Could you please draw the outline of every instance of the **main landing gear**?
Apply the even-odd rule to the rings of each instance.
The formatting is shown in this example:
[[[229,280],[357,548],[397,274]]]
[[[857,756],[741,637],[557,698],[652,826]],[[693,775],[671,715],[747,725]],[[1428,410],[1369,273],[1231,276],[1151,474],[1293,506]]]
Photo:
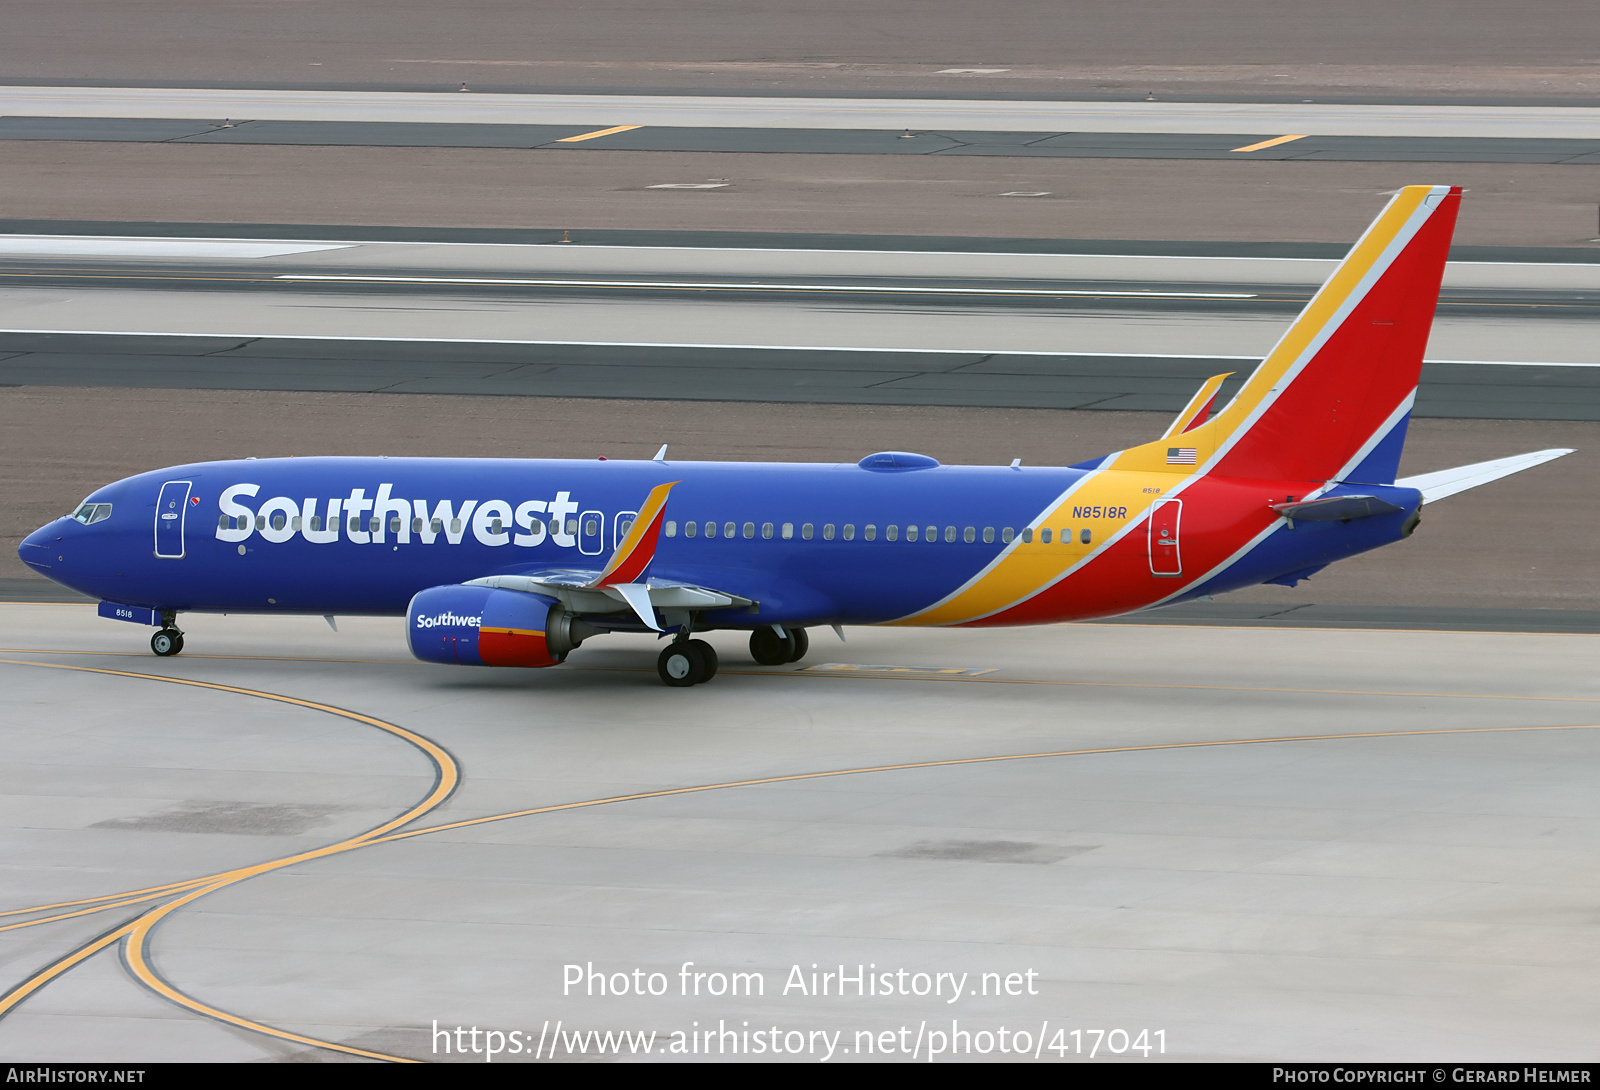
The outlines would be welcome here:
[[[750,640],[750,653],[757,663],[767,666],[775,666],[798,661],[804,657],[809,648],[809,637],[803,628],[783,628],[784,635],[780,636],[776,627],[768,626],[753,631]]]
[[[703,640],[689,639],[672,642],[658,656],[658,674],[665,684],[672,687],[686,687],[709,681],[716,674],[718,667],[718,657],[714,648]]]

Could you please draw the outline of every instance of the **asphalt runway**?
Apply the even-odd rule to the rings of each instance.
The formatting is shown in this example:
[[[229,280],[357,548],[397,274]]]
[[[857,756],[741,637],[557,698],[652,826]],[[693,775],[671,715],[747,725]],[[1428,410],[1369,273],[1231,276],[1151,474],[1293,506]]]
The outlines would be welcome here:
[[[1592,60],[1600,51],[1590,8],[1577,0],[1532,0],[1515,8],[1485,0],[1399,7],[1376,0],[1353,0],[1334,9],[1319,4],[1224,0],[1196,10],[1167,0],[1080,3],[1069,12],[1042,0],[1012,0],[983,8],[951,0],[844,5],[827,0],[731,6],[722,0],[694,0],[676,5],[669,20],[645,0],[613,0],[598,18],[593,6],[569,0],[526,6],[473,0],[445,9],[415,0],[395,0],[375,19],[368,5],[341,0],[310,5],[217,8],[189,0],[152,0],[133,11],[115,0],[17,4],[0,45],[0,68],[11,80],[276,87],[453,89],[461,82],[503,89],[715,89],[796,94],[825,90],[888,94],[1026,94],[1038,96],[1217,94],[1298,99],[1332,94],[1416,98],[1593,99]]]
[[[1600,163],[1600,139],[1534,139],[1503,137],[1440,137],[1182,133],[984,132],[896,129],[722,128],[554,125],[219,120],[203,121],[108,118],[0,117],[0,140],[205,143],[212,144],[484,148],[599,151],[608,150],[722,153],[952,155],[1109,159],[1256,160],[1453,163],[1458,162],[1537,163],[1579,165]]]
[[[16,141],[6,144],[7,169],[0,173],[0,204],[11,221],[201,223],[247,234],[260,224],[319,224],[517,232],[532,229],[580,238],[587,232],[750,235],[809,234],[824,247],[858,236],[1003,238],[1013,240],[1167,240],[1211,247],[1316,245],[1348,249],[1394,190],[1406,184],[1446,182],[1468,188],[1456,237],[1459,246],[1555,249],[1594,254],[1597,229],[1595,194],[1587,172],[1558,164],[1451,164],[1029,158],[925,155],[776,155],[613,151],[582,154],[506,149],[277,146]],[[708,183],[716,189],[651,188]]]
[[[554,671],[454,671],[407,660],[394,622],[195,617],[184,656],[160,661],[143,651],[144,630],[92,618],[85,607],[4,605],[16,648],[0,655],[14,714],[0,724],[7,752],[0,862],[7,877],[0,936],[0,1057],[35,1062],[459,1057],[435,1055],[434,1024],[520,1032],[521,1061],[552,1031],[657,1031],[648,1053],[669,1060],[674,1032],[730,1027],[711,1055],[745,1056],[744,1023],[803,1051],[835,1031],[835,1060],[878,1058],[887,1044],[928,1059],[929,1031],[1027,1031],[1027,1055],[1078,1061],[1098,1030],[1126,1030],[1095,1058],[1138,1058],[1137,1037],[1169,1059],[1514,1061],[1587,1059],[1596,1006],[1588,929],[1600,820],[1588,770],[1598,754],[1592,636],[1066,626],[1012,632],[848,631],[849,643],[815,641],[807,663],[772,671],[745,662],[737,639],[716,637],[725,665],[713,684],[680,693],[659,686],[648,641],[621,637]],[[963,995],[802,995],[811,968],[868,965],[927,992],[936,973],[970,974]],[[573,995],[566,965],[662,977],[660,996]],[[761,995],[725,994],[733,971],[760,974]],[[680,994],[684,963],[706,976],[700,996]],[[598,1045],[564,1036],[557,1057]]]
[[[1136,354],[1022,354],[919,350],[785,349],[691,345],[433,342],[397,340],[17,334],[0,332],[0,384],[20,386],[347,392],[861,405],[1178,411],[1210,375],[1233,371],[1221,394],[1229,397],[1260,357]],[[1600,366],[1432,363],[1425,365],[1415,413],[1418,417],[1600,421]]]

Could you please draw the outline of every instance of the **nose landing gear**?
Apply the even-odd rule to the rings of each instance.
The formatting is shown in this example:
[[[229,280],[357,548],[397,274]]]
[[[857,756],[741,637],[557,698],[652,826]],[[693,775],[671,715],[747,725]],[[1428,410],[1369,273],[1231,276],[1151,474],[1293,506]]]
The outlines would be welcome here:
[[[175,656],[182,651],[184,643],[183,635],[180,630],[170,627],[164,627],[156,632],[151,638],[150,647],[154,654],[164,657]]]
[[[175,656],[183,650],[184,642],[182,631],[176,627],[176,611],[165,610],[161,612],[162,627],[151,637],[150,644],[152,652],[158,656],[165,657]]]

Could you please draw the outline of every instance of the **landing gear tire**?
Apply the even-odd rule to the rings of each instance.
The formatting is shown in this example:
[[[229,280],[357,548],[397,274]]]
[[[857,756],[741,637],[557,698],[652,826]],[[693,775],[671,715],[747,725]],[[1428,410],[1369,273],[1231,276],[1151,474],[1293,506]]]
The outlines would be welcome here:
[[[750,654],[757,663],[766,666],[782,665],[793,660],[797,644],[796,635],[798,630],[786,630],[786,635],[780,638],[770,625],[752,631],[750,642]]]
[[[792,663],[800,661],[807,653],[809,649],[809,638],[805,629],[789,629],[789,633],[794,642],[794,648],[787,661]]]
[[[176,629],[164,628],[157,632],[151,637],[150,644],[152,652],[158,656],[168,657],[176,655],[182,651],[184,645],[183,634]]]
[[[707,661],[700,648],[707,645],[700,641],[673,642],[662,651],[658,659],[658,674],[663,682],[670,687],[688,687],[708,679]]]
[[[699,653],[705,668],[701,682],[709,681],[716,675],[719,665],[719,659],[715,648],[707,642],[698,639],[688,641]]]

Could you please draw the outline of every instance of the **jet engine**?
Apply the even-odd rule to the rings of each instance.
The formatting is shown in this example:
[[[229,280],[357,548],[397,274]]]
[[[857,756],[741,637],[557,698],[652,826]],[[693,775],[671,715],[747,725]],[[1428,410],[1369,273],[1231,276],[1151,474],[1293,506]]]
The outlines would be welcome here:
[[[577,644],[598,630],[572,615],[554,599],[542,595],[471,585],[445,585],[426,589],[413,596],[407,611],[407,633],[411,652],[420,660],[455,665],[539,667],[560,664]]]

